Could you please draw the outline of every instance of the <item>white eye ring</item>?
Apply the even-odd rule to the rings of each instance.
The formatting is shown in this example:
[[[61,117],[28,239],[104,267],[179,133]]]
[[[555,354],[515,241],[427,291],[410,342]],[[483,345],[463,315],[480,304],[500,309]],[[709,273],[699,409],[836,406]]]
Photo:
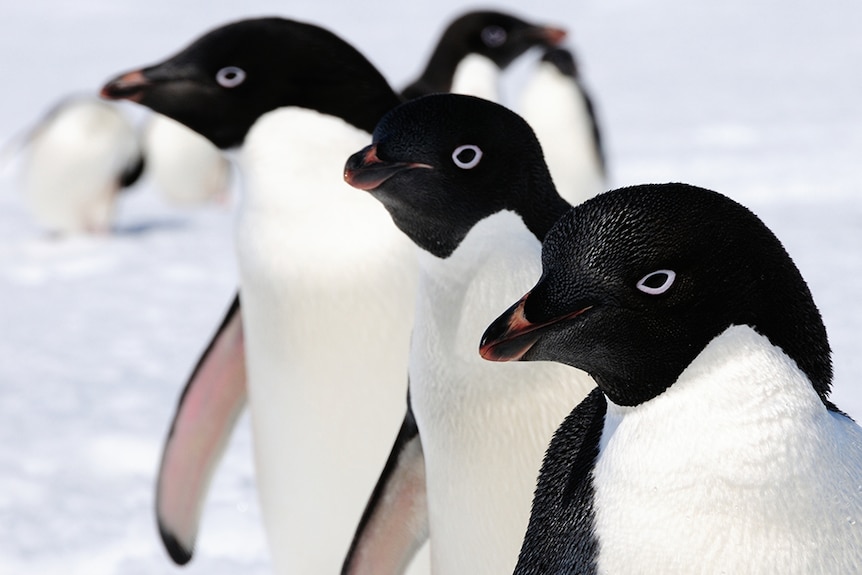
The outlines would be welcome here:
[[[455,149],[452,154],[452,159],[456,166],[462,169],[471,169],[478,165],[483,155],[482,149],[475,145],[462,145]],[[473,151],[473,157],[467,161],[461,160],[460,155],[466,151]]]
[[[228,66],[219,70],[216,75],[216,80],[222,87],[229,88],[235,87],[243,83],[246,77],[246,74],[244,70],[235,66]]]
[[[502,27],[495,25],[490,25],[484,28],[483,28],[480,34],[482,40],[485,45],[491,48],[495,48],[504,44],[507,39],[507,33]]]
[[[637,289],[649,295],[658,295],[667,291],[673,284],[675,280],[676,274],[673,270],[662,269],[650,273],[643,277],[636,285]],[[647,285],[647,283],[659,276],[664,276],[664,281],[658,286]]]

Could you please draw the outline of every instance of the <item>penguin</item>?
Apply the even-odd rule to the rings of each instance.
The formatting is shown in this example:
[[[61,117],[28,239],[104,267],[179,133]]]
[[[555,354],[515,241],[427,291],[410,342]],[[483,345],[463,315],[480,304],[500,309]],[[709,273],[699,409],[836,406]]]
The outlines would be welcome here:
[[[717,192],[682,184],[636,186],[607,192],[569,211],[547,235],[543,248],[541,277],[531,290],[487,328],[479,352],[488,360],[556,361],[589,372],[599,386],[574,409],[554,435],[543,464],[516,574],[609,573],[852,573],[862,565],[862,429],[829,401],[832,367],[826,331],[807,284],[778,239],[751,211]]]
[[[352,46],[324,28],[287,19],[261,18],[234,22],[210,31],[166,61],[120,75],[102,89],[104,98],[133,100],[194,130],[221,149],[237,151],[245,185],[237,216],[236,245],[240,276],[239,301],[232,305],[184,391],[163,454],[157,493],[157,514],[162,538],[173,559],[181,564],[191,559],[205,488],[229,427],[247,395],[253,434],[257,488],[274,567],[278,573],[334,573],[339,567],[402,419],[417,270],[413,247],[377,201],[348,187],[341,178],[344,158],[366,143],[379,118],[401,101],[380,73]],[[194,425],[193,417],[218,425]]]
[[[548,165],[559,193],[572,204],[578,204],[606,190],[607,171],[600,132],[592,100],[583,84],[577,63],[571,50],[563,47],[555,47],[546,50],[525,85],[519,110],[521,114],[534,130],[544,151],[545,160]]]
[[[540,267],[540,243],[550,226],[571,207],[556,192],[531,129],[518,115],[499,105],[471,96],[443,94],[428,96],[406,103],[386,115],[376,127],[371,144],[349,158],[345,168],[345,180],[383,203],[397,226],[417,245],[420,273],[415,325],[410,349],[408,410],[391,455],[367,508],[341,573],[395,573],[425,536],[429,537],[433,574],[469,574],[512,572],[529,518],[530,503],[543,454],[554,430],[595,385],[585,373],[550,363],[512,370],[480,360],[474,346],[489,321],[532,282]]]
[[[82,95],[67,98],[55,106],[25,138],[26,155],[21,174],[21,186],[25,201],[36,223],[51,234],[60,236],[74,234],[108,232],[111,226],[117,193],[137,180],[143,168],[143,158],[135,127],[117,106],[89,96]]]
[[[500,71],[505,69],[514,61],[533,47],[542,46],[548,47],[558,45],[566,36],[565,30],[555,27],[534,25],[512,15],[494,11],[471,11],[455,19],[445,29],[420,76],[401,91],[406,100],[434,93],[449,92],[472,95],[495,101],[499,100],[498,80]]]
[[[148,161],[147,171],[162,196],[168,203],[182,207],[196,206],[209,202],[225,203],[228,199],[230,190],[230,163],[220,150],[207,139],[178,122],[160,114],[152,114],[144,131],[143,144]]]

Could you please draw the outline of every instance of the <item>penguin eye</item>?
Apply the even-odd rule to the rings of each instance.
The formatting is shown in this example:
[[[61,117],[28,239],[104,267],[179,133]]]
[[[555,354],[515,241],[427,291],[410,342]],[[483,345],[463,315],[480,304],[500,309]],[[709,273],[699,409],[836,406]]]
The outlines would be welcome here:
[[[495,25],[489,25],[482,30],[480,34],[482,40],[485,45],[491,48],[495,48],[504,44],[507,39],[507,33],[502,27]]]
[[[649,295],[658,295],[667,291],[674,283],[676,275],[674,271],[670,270],[657,270],[643,277],[636,285],[637,289]]]
[[[216,75],[217,82],[223,87],[228,88],[232,88],[242,84],[246,77],[246,74],[244,70],[235,66],[228,66],[219,70]]]
[[[462,145],[455,149],[452,154],[452,158],[456,166],[462,169],[473,169],[480,161],[483,154],[482,150],[477,145]]]

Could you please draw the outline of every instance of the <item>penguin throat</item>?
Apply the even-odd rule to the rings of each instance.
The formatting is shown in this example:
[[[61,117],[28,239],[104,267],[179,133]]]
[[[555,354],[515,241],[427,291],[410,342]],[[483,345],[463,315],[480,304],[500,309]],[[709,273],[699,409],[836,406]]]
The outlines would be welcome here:
[[[476,54],[468,54],[458,64],[454,71],[451,86],[451,93],[472,95],[491,101],[499,101],[499,88],[498,84],[499,74],[499,68],[495,63],[486,57]]]

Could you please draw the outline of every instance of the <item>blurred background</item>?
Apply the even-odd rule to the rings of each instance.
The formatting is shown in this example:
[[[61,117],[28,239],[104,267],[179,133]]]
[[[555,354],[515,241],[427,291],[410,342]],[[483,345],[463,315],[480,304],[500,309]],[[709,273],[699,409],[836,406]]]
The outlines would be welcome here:
[[[598,112],[613,187],[648,182],[683,181],[720,191],[752,208],[782,240],[809,283],[829,329],[835,364],[834,402],[858,420],[862,417],[862,303],[862,41],[858,33],[862,4],[848,0],[781,2],[770,0],[693,3],[682,0],[566,0],[469,4],[446,0],[405,3],[345,0],[216,2],[161,0],[137,2],[35,0],[7,4],[0,19],[0,146],[3,150],[0,166],[0,574],[42,573],[87,574],[267,574],[268,560],[255,496],[248,421],[242,420],[211,488],[195,558],[184,570],[173,566],[160,546],[153,518],[154,479],[163,440],[184,382],[236,289],[231,200],[190,208],[173,207],[156,194],[147,176],[120,199],[113,234],[52,240],[31,220],[19,192],[20,140],[57,101],[71,94],[94,93],[115,74],[165,58],[210,28],[246,16],[279,15],[324,25],[352,43],[399,89],[420,72],[440,32],[452,18],[473,7],[507,10],[528,20],[565,27]],[[517,108],[520,83],[539,53],[518,62],[505,78],[505,103]],[[129,104],[125,109],[139,122],[145,115]]]

